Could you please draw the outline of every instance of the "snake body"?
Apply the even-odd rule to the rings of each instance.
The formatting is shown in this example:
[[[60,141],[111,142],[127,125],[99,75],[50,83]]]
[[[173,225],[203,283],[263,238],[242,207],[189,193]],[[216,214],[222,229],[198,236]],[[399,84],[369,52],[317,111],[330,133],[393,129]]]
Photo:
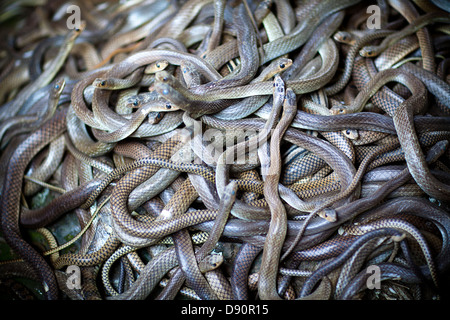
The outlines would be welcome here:
[[[20,194],[22,183],[22,177],[28,163],[37,152],[59,135],[65,131],[65,117],[67,108],[59,112],[51,119],[39,130],[34,133],[17,148],[9,163],[11,170],[8,171],[3,186],[1,215],[2,229],[5,239],[22,257],[26,261],[31,264],[35,271],[39,276],[41,282],[49,299],[56,299],[58,295],[56,280],[52,271],[47,263],[39,253],[22,238],[19,226]]]
[[[356,0],[311,1],[263,0],[217,0],[100,2],[78,0],[77,5],[84,11],[79,26],[66,15],[69,4],[64,1],[41,4],[11,2],[8,13],[0,16],[3,28],[0,67],[0,158],[4,166],[0,173],[0,214],[2,235],[9,250],[1,250],[0,287],[18,298],[28,299],[31,292],[44,299],[122,300],[167,299],[223,300],[402,299],[444,298],[450,263],[450,182],[449,17],[444,6],[426,1],[376,1],[382,15],[370,14],[369,4]],[[32,280],[40,287],[23,295],[17,292],[18,277]],[[71,290],[69,268],[79,266],[82,287]],[[379,267],[380,288],[369,289],[369,267]]]

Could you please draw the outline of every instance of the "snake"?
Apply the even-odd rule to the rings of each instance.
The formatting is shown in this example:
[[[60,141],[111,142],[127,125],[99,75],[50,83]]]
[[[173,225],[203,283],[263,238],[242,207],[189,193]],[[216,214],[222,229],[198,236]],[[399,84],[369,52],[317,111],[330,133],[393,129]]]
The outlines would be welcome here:
[[[284,36],[266,44],[263,46],[264,54],[264,63],[289,52],[298,48],[303,44],[304,44],[318,24],[326,17],[335,12],[357,3],[359,1],[350,1],[347,0],[343,1],[338,1],[331,3],[318,1],[309,3],[308,5],[303,8],[300,20],[301,22],[297,24],[291,32]]]
[[[381,279],[384,280],[386,279],[401,278],[403,282],[408,283],[417,283],[421,280],[407,267],[394,263],[385,262],[385,263],[376,264],[381,273]],[[348,283],[343,292],[341,296],[341,300],[350,300],[355,298],[359,290],[367,284],[367,278],[370,274],[367,269],[363,269]]]
[[[367,155],[361,163],[351,183],[348,188],[337,196],[331,198],[324,203],[319,206],[315,208],[315,212],[318,212],[329,206],[333,203],[342,199],[354,192],[367,167],[373,160],[376,157],[380,154],[389,151],[398,146],[398,144],[392,143],[393,144],[388,144],[379,148],[374,150],[371,154]]]
[[[434,51],[432,43],[431,36],[427,27],[417,30],[416,34],[421,52],[422,53],[423,69],[433,72],[435,71],[436,65],[434,59]],[[419,17],[419,13],[411,3],[402,3],[398,1],[390,1],[390,5],[395,9],[401,13],[410,24]]]
[[[261,107],[265,103],[268,101],[269,97],[265,96],[252,96],[243,99],[220,111],[214,114],[216,118],[231,120],[245,117]],[[292,60],[287,58],[281,57],[271,62],[268,66],[264,68],[258,76],[249,83],[253,83],[267,81],[272,77],[276,75],[288,71],[292,64]]]
[[[85,23],[82,23],[79,28],[71,30],[65,37],[63,45],[58,52],[58,54],[48,67],[37,79],[27,85],[15,99],[10,109],[11,114],[14,115],[16,114],[28,98],[38,89],[46,85],[51,81],[63,64],[66,58],[73,46],[75,41],[81,34],[85,27]]]
[[[403,77],[403,73],[393,69],[389,69],[378,72],[365,86],[363,90],[361,90],[355,98],[351,105],[347,107],[340,106],[331,108],[330,110],[332,114],[355,113],[360,112],[369,99],[371,97],[384,85],[389,82],[394,81],[401,83],[408,87],[411,90],[418,89],[420,86],[416,80],[409,77]],[[386,108],[385,111],[392,116],[394,113],[395,105],[390,109]]]
[[[404,197],[389,201],[396,209],[399,204],[405,205],[405,210],[409,210],[410,213],[417,217],[421,217],[426,219],[433,223],[437,227],[442,238],[441,248],[439,254],[432,259],[440,273],[448,264],[449,262],[444,253],[448,250],[448,235],[447,226],[448,222],[446,217],[442,213],[442,212],[431,204],[426,204],[423,208],[426,212],[426,213],[416,210],[412,210],[411,204],[419,204],[424,202],[415,200],[411,198]],[[380,219],[389,218],[390,214],[386,212],[385,206],[381,206],[367,213],[375,213],[373,219],[380,218]],[[368,220],[366,214],[364,214],[357,220],[368,222],[373,222],[372,219]],[[422,273],[431,275],[429,270],[421,268]],[[398,214],[400,214],[405,211],[401,210]]]
[[[284,82],[282,80],[280,76],[276,76],[274,80],[273,92],[274,104],[272,110],[270,119],[258,135],[251,138],[247,141],[241,142],[240,145],[248,145],[250,150],[263,142],[269,135],[274,127],[283,103],[285,92]],[[227,168],[231,161],[230,157],[234,157],[235,152],[239,149],[239,144],[234,146],[234,147],[223,152],[219,157],[216,164],[215,181],[219,196],[224,189],[227,179]],[[256,215],[252,214],[249,215],[247,210],[240,210],[244,213],[234,210],[232,210],[232,215],[236,215],[241,218],[254,219]]]
[[[161,111],[175,111],[178,109],[171,106],[169,107],[165,101],[160,101],[156,100],[145,104],[135,112],[133,114],[131,118],[126,125],[114,131],[110,132],[106,132],[99,130],[93,129],[93,133],[96,138],[100,141],[104,142],[109,143],[117,142],[126,138],[135,132],[149,114],[150,112]]]
[[[114,51],[121,48],[123,46],[138,40],[144,37],[148,34],[149,30],[156,29],[160,28],[162,23],[165,23],[174,13],[176,6],[168,6],[168,3],[166,1],[153,4],[152,8],[147,9],[147,17],[150,19],[140,26],[140,27],[121,34],[115,34],[109,38],[107,42],[100,52],[102,57],[107,62],[113,55]],[[137,48],[144,46],[145,40],[144,43],[140,43]]]
[[[423,190],[428,194],[439,199],[448,199],[449,195],[445,190],[448,190],[446,184],[439,181],[431,175],[422,150],[418,141],[417,134],[414,129],[413,118],[414,113],[420,112],[420,105],[425,98],[425,92],[422,92],[409,98],[402,103],[395,112],[393,118],[395,127],[397,128],[399,133],[398,136],[400,144],[405,152],[405,159],[412,176],[421,188]],[[421,90],[425,91],[423,85]]]
[[[174,136],[173,138],[169,139],[154,152],[156,153],[149,153],[149,149],[145,149],[140,152],[138,148],[134,148],[127,151],[129,152],[124,154],[129,155],[137,159],[140,159],[142,153],[146,156],[142,158],[146,158],[153,155],[154,155],[162,159],[169,158],[176,149],[179,148],[180,138],[179,136]],[[129,164],[122,167],[117,168],[109,173],[108,176],[104,177],[101,183],[93,193],[89,197],[86,201],[84,205],[86,208],[90,206],[100,194],[114,178],[128,171],[134,169],[133,164]],[[156,168],[150,168],[148,175],[152,175],[156,172]],[[140,170],[136,174],[141,174]],[[136,167],[139,168],[140,164]],[[123,153],[126,151],[120,151]],[[120,148],[117,150],[121,150]],[[132,152],[130,155],[130,151]]]
[[[374,230],[382,228],[393,228],[408,232],[418,243],[425,257],[428,267],[430,270],[431,277],[435,285],[438,286],[438,282],[437,277],[436,268],[434,264],[432,256],[427,243],[425,239],[417,229],[412,225],[407,222],[399,220],[393,219],[386,219],[379,221],[367,224],[368,225],[358,227],[353,230],[351,226],[349,227],[344,227],[345,232],[352,232],[353,234],[357,234],[357,228],[361,233],[365,228],[365,231]]]
[[[307,61],[309,61],[313,58],[321,44],[330,37],[333,32],[337,29],[342,22],[344,15],[342,11],[337,12],[332,14],[329,18],[322,22],[312,34],[308,40],[303,46],[300,52],[294,60],[291,68],[284,73],[283,78],[285,80],[298,77],[300,70],[306,65]]]
[[[450,103],[447,92],[450,92],[450,86],[446,83],[430,72],[424,69],[420,68],[415,65],[410,63],[407,63],[401,66],[402,69],[413,74],[424,83],[427,88],[436,98],[441,104],[438,104],[438,106],[443,106],[441,110],[446,114],[449,114]]]
[[[2,198],[1,219],[3,235],[8,244],[28,263],[29,263],[38,275],[46,295],[48,299],[57,299],[58,295],[56,280],[53,272],[49,265],[35,249],[23,239],[20,231],[19,224],[20,191],[22,184],[22,177],[28,163],[33,157],[38,152],[50,142],[65,131],[65,116],[68,109],[63,109],[58,112],[38,130],[28,137],[16,150],[9,163],[10,170],[7,172],[3,187]]]
[[[375,65],[379,71],[389,68],[395,68],[404,61],[408,59],[407,56],[415,51],[419,48],[419,44],[416,36],[412,35],[400,40],[395,44],[389,47],[378,56],[374,60]]]
[[[213,26],[208,44],[207,50],[205,51],[209,52],[216,48],[219,45],[221,38],[224,25],[224,12],[226,7],[225,2],[226,1],[221,0],[223,1],[215,1],[214,4],[214,21]]]
[[[221,207],[220,211],[224,213],[225,214],[230,211],[230,206],[232,205],[235,194],[236,187],[237,186],[232,184],[229,188],[227,188],[226,196],[224,196],[224,201],[222,205],[219,207]],[[201,254],[199,251],[198,259],[203,259],[205,254],[208,253],[211,249],[211,245],[212,245],[217,241],[212,238],[207,238],[212,240],[209,241],[207,240],[206,248],[205,246],[203,251],[201,248],[200,250],[205,253]],[[124,253],[121,252],[127,252],[131,250],[135,250],[134,248],[130,247],[124,247],[124,249],[117,253],[117,255],[122,254]],[[145,269],[144,269],[140,276],[141,277],[145,277]],[[143,290],[143,288],[136,288],[135,291],[142,290]],[[219,221],[223,221],[221,224],[226,221],[222,219],[217,220]],[[211,233],[214,234],[219,235],[220,233],[215,232]],[[144,285],[144,289],[147,286],[148,285]],[[220,229],[220,227],[218,224],[218,228]],[[143,287],[142,283],[140,286]]]
[[[446,197],[443,184],[432,177],[426,164],[414,129],[413,118],[413,113],[420,113],[423,108],[425,102],[426,96],[424,92],[425,87],[420,83],[406,73],[390,69],[378,73],[365,88],[376,90],[383,84],[390,81],[399,81],[407,86],[413,92],[413,96],[405,101],[393,111],[393,116],[394,126],[397,127],[399,140],[403,150],[412,151],[405,154],[409,167],[415,179],[425,192],[441,199],[445,199]],[[363,90],[357,97],[352,105],[346,110],[350,112],[357,112],[368,98]],[[359,101],[364,101],[360,105]],[[340,111],[344,110],[340,107]],[[428,181],[432,181],[431,185]]]
[[[294,2],[284,0],[236,1],[193,0],[151,3],[136,1],[120,4],[79,2],[84,14],[80,29],[67,30],[65,3],[38,7],[20,25],[8,25],[8,39],[0,52],[1,113],[0,138],[4,169],[1,173],[1,231],[15,259],[1,262],[2,277],[25,277],[36,281],[45,299],[103,299],[176,299],[181,292],[189,299],[228,300],[271,299],[415,299],[444,294],[442,280],[449,268],[450,220],[448,216],[449,149],[448,50],[448,14],[435,5],[417,0],[410,4],[392,0],[376,2],[383,12],[378,30],[370,29],[370,13],[361,14],[367,6],[357,0]],[[72,240],[55,242],[60,226],[72,218],[81,231]],[[383,284],[379,291],[368,290],[368,265],[379,266],[381,280],[397,279]],[[70,290],[65,266],[80,266],[82,289]],[[36,242],[34,228],[43,233]],[[35,203],[47,195],[44,206]],[[67,253],[59,252],[76,242]]]
[[[197,114],[206,114],[215,113],[229,106],[231,102],[223,99],[215,101],[208,102],[196,100],[192,100],[186,97],[184,87],[173,77],[164,71],[160,71],[156,76],[157,81],[154,86],[155,91],[161,96],[163,97],[179,108],[190,113]],[[175,86],[171,86],[172,82]]]
[[[57,166],[62,160],[65,148],[65,140],[64,136],[60,136],[59,138],[51,142],[49,148],[48,154],[44,161],[37,167],[31,167],[32,172],[28,174],[34,179],[39,180],[45,181],[53,174],[57,167]],[[24,183],[24,194],[29,195],[33,194],[40,190],[40,186],[29,181]]]
[[[377,55],[384,50],[389,46],[401,39],[415,32],[428,24],[437,22],[448,23],[449,21],[448,15],[441,12],[431,12],[417,18],[411,23],[403,29],[386,37],[379,45],[375,46],[366,46],[360,50],[360,55],[367,57],[373,57]]]
[[[137,68],[139,69],[134,70],[127,79],[107,78],[106,79],[98,78],[95,79],[92,84],[94,87],[99,88],[106,90],[117,90],[129,88],[135,86],[142,78],[142,72],[143,72],[142,68]]]
[[[288,128],[284,136],[286,140],[312,151],[316,153],[335,169],[339,174],[341,183],[348,181],[355,171],[354,166],[346,156],[343,156],[342,152],[327,142],[326,143],[320,139],[316,139],[293,128]],[[234,128],[238,127],[235,121],[220,121],[212,117],[202,116],[203,121],[213,126],[221,128],[225,128],[232,123]],[[247,122],[246,128],[259,129],[263,127],[263,123],[253,120],[251,122]],[[338,157],[341,161],[336,161]],[[327,218],[334,219],[331,216]],[[330,156],[332,152],[334,156]]]
[[[251,25],[250,18],[244,5],[245,4],[241,4],[233,11],[233,21],[236,25],[237,33],[236,37],[238,42],[238,46],[240,61],[239,69],[237,72],[217,81],[210,82],[204,85],[201,85],[195,89],[207,91],[213,89],[218,89],[232,87],[245,84],[254,78],[259,66],[259,54],[257,47],[256,35],[253,26]]]
[[[361,48],[365,45],[375,40],[376,39],[386,37],[394,32],[390,30],[376,30],[376,31],[363,36],[357,39],[354,44],[352,44],[346,57],[344,71],[338,80],[330,86],[325,88],[325,92],[329,95],[332,95],[342,90],[350,79],[354,61]],[[344,37],[341,32],[340,34],[336,34],[335,38],[339,37],[340,38]]]
[[[188,231],[186,229],[180,230],[172,234],[173,241],[180,267],[185,276],[186,283],[203,299],[210,300],[212,299],[217,300],[217,296],[201,272],[194,252],[194,248]],[[184,181],[180,187],[167,203],[156,220],[160,219],[163,220],[183,214],[198,195],[190,182],[189,178]],[[181,197],[177,196],[181,191]],[[178,201],[174,199],[181,199]],[[199,256],[199,261],[201,260]]]
[[[374,202],[378,203],[382,199],[388,194],[399,186],[407,182],[410,177],[410,172],[406,167],[402,172],[392,179],[384,184],[384,186],[376,191],[371,197],[360,199],[357,200],[348,205],[344,205],[333,209],[326,209],[326,212],[330,210],[339,217],[343,220],[346,220],[349,216],[358,214],[373,207]],[[447,141],[445,140],[439,142],[432,147],[429,151],[427,155],[427,160],[431,163],[436,160],[442,154],[446,147]],[[348,207],[354,207],[351,209]]]
[[[394,229],[386,228],[371,231],[366,233],[352,243],[344,252],[331,262],[323,266],[315,271],[312,275],[308,277],[300,292],[300,297],[306,296],[311,290],[318,281],[331,271],[336,268],[343,264],[361,245],[367,241],[376,237],[387,236],[399,236],[401,233]]]
[[[233,297],[237,300],[248,300],[248,276],[250,268],[253,262],[257,255],[261,252],[262,248],[257,246],[255,246],[246,242],[240,248],[237,254],[235,264],[233,264],[233,267],[230,280],[233,292]]]
[[[294,118],[296,107],[296,96],[293,91],[289,86],[286,90],[286,96],[284,101],[283,110],[280,121],[275,128],[271,137],[270,152],[270,167],[264,185],[264,194],[269,206],[271,213],[271,218],[269,228],[263,250],[258,286],[258,293],[261,299],[274,299],[279,298],[276,288],[276,279],[274,270],[278,270],[277,266],[281,252],[282,245],[287,229],[287,219],[285,209],[277,193],[278,191],[277,185],[281,171],[281,164],[279,160],[280,154],[279,148],[282,137],[290,123]]]
[[[314,75],[304,79],[298,80],[291,80],[286,82],[286,86],[291,88],[297,94],[304,94],[316,90],[328,82],[335,73],[337,69],[337,65],[336,63],[338,56],[337,48],[334,42],[330,38],[320,47],[319,52],[322,57],[324,62],[320,70]],[[259,95],[270,95],[272,92],[272,81],[265,81],[256,83],[233,87],[232,88],[204,90],[200,87],[191,89],[191,95],[196,97],[199,101],[213,101],[221,99],[236,99]]]
[[[65,87],[66,82],[64,78],[57,78],[50,88],[48,96],[47,105],[40,110],[38,114],[28,115],[19,115],[11,119],[11,118],[2,122],[2,127],[0,131],[0,142],[4,136],[6,131],[13,128],[18,124],[29,124],[28,130],[34,127],[39,127],[43,123],[52,117],[58,107],[61,95]]]
[[[144,268],[137,279],[128,290],[120,294],[108,297],[111,300],[135,300],[144,299],[158,283],[167,272],[178,264],[174,248],[172,247],[162,252],[149,262]]]

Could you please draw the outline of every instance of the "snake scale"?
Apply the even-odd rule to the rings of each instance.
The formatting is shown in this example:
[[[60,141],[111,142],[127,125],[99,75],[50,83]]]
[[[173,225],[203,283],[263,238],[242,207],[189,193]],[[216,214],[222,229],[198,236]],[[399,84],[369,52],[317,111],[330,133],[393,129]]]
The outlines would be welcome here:
[[[12,2],[1,9],[0,88],[0,220],[1,224],[0,299],[161,300],[174,299],[217,300],[251,300],[442,299],[450,293],[450,93],[449,8],[439,1],[279,0],[96,1],[80,0],[75,4],[64,1]],[[379,286],[372,288],[368,271],[378,269]],[[70,4],[81,11],[80,19],[65,11]]]

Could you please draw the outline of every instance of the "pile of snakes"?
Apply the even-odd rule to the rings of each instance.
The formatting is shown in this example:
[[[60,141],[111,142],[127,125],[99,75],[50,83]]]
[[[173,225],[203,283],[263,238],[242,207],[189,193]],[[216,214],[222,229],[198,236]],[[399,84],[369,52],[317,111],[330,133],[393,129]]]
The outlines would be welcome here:
[[[7,299],[138,300],[295,300],[439,300],[450,292],[450,7],[442,1],[405,0],[360,1],[356,0],[308,1],[269,0],[105,1],[40,1],[32,4],[26,1],[5,1],[1,8],[0,86],[1,228],[0,296]]]

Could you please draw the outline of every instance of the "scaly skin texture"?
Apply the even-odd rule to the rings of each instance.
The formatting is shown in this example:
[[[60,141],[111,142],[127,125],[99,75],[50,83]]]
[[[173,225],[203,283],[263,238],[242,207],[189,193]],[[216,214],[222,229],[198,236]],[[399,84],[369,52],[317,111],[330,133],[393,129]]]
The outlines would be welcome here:
[[[55,277],[53,271],[43,257],[29,244],[22,238],[19,223],[20,200],[23,177],[26,167],[31,159],[43,148],[49,143],[60,135],[66,130],[65,119],[67,108],[57,111],[56,115],[43,125],[39,130],[35,132],[19,145],[8,163],[8,168],[4,182],[3,191],[1,202],[1,217],[2,231],[6,241],[27,263],[29,263],[39,277],[45,294],[48,299],[58,299],[58,291]]]

